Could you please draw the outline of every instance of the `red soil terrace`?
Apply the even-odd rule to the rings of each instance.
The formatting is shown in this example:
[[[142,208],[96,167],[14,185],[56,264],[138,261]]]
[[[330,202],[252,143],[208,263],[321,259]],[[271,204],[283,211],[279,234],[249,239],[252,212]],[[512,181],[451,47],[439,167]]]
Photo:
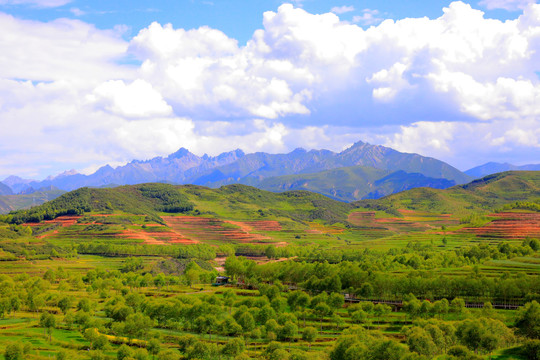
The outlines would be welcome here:
[[[488,237],[514,239],[519,239],[529,237],[540,238],[540,213],[527,213],[501,212],[489,215],[496,218],[493,221],[481,227],[470,227],[461,229],[461,232],[473,233],[480,237]]]

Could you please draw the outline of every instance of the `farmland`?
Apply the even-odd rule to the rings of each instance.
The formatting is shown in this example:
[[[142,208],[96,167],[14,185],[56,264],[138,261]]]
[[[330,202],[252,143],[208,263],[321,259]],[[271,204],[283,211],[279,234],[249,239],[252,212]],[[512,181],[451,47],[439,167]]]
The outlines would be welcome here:
[[[447,190],[417,189],[383,198],[346,204],[304,191],[276,194],[237,184],[212,190],[204,187],[148,184],[107,189],[79,189],[42,206],[1,217],[0,229],[0,305],[0,351],[32,359],[64,358],[81,359],[230,359],[234,358],[291,359],[531,359],[539,336],[534,324],[538,320],[540,293],[540,213],[535,210],[539,198],[537,174],[513,172]],[[224,287],[211,285],[218,275],[228,275],[230,284]]]

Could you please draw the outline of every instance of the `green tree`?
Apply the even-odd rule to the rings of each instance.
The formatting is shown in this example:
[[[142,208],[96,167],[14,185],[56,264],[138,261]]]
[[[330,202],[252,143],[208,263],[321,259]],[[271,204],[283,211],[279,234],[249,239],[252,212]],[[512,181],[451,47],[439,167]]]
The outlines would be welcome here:
[[[44,328],[49,337],[49,342],[51,342],[52,338],[52,332],[53,330],[56,326],[56,321],[55,316],[48,312],[43,312],[40,318],[40,326]]]
[[[516,318],[515,325],[519,332],[521,334],[530,338],[535,339],[540,339],[540,304],[536,301],[532,301],[532,302],[525,304],[525,306],[519,310],[518,314]]]
[[[243,339],[241,338],[233,338],[226,343],[222,349],[222,354],[229,357],[233,358],[241,354],[245,351],[245,343]]]
[[[117,360],[122,360],[130,358],[133,358],[134,353],[132,349],[128,346],[125,344],[124,344],[120,346],[117,352]]]
[[[161,343],[158,339],[154,338],[153,338],[148,342],[147,347],[147,349],[150,354],[152,354],[152,359],[154,359],[156,354],[157,355],[160,352],[161,348]]]
[[[6,347],[4,352],[4,356],[6,360],[23,360],[24,358],[24,346],[20,343],[8,343]]]
[[[310,350],[311,344],[316,338],[318,334],[317,330],[313,327],[305,327],[302,333],[302,339],[307,342],[308,342],[309,345],[308,346]]]

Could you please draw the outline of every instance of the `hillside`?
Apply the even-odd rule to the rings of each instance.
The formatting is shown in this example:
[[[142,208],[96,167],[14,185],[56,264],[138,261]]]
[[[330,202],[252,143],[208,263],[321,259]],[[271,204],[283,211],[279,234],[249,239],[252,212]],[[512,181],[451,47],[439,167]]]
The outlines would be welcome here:
[[[385,197],[376,201],[370,200],[365,200],[353,203],[359,207],[397,210],[402,209],[440,213],[457,214],[466,214],[474,211],[485,212],[494,211],[506,204],[518,201],[540,201],[540,172],[533,171],[521,172],[512,171],[487,176],[464,185],[460,185],[445,189],[418,188]]]
[[[445,188],[455,185],[454,181],[430,178],[418,173],[407,173],[401,170],[394,172],[363,166],[339,168],[310,174],[291,175],[267,178],[258,183],[257,187],[270,191],[307,190],[319,193],[335,199],[348,202],[368,198],[378,198],[417,187]]]
[[[0,183],[0,196],[3,195],[12,195],[13,193],[10,187],[6,185],[1,182]]]
[[[243,185],[230,185],[216,189],[212,189],[194,185],[174,185],[153,183],[102,189],[82,188],[65,194],[54,200],[31,209],[13,212],[13,220],[18,223],[50,220],[63,215],[82,215],[86,213],[96,213],[111,214],[117,212],[139,215],[148,215],[157,220],[160,215],[178,213],[201,214],[232,219],[248,219],[254,217],[287,218],[296,221],[308,221],[317,219],[332,222],[345,221],[349,210],[353,209],[352,205],[333,200],[321,195],[304,191],[274,193]]]
[[[268,245],[283,247],[351,249],[405,247],[415,243],[433,244],[445,241],[458,248],[481,241],[495,244],[502,239],[518,241],[528,238],[540,237],[540,172],[506,172],[443,190],[424,188],[413,189],[376,200],[364,200],[353,203],[344,203],[310,191],[289,191],[275,193],[244,185],[229,185],[216,189],[193,185],[174,185],[154,183],[98,189],[94,188],[82,188],[65,194],[54,200],[29,210],[16,211],[3,220],[24,226],[5,229],[7,236],[15,237],[31,228],[32,236],[39,239],[39,246],[76,246],[78,252],[87,254],[136,255],[162,254],[177,255],[187,251],[206,251],[210,248],[162,247],[168,245],[233,246],[237,254],[250,255],[263,253]],[[400,173],[394,173],[382,178],[381,184],[399,179]],[[7,249],[17,245],[9,242],[0,245]],[[354,170],[371,172],[371,168],[358,168]]]
[[[4,195],[0,196],[0,214],[5,214],[11,211],[22,209],[26,209],[36,205],[40,205],[46,202],[54,199],[65,193],[65,191],[57,189],[41,189],[41,190],[32,192],[28,194],[18,194]]]

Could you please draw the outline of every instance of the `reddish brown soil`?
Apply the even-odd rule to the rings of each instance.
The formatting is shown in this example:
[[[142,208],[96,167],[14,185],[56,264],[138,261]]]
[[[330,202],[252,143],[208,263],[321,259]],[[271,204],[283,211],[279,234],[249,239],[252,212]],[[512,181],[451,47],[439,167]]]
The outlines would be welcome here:
[[[262,243],[269,242],[270,238],[264,235],[252,232],[261,229],[281,229],[278,222],[264,221],[249,221],[245,222],[233,221],[225,221],[218,219],[195,216],[166,216],[162,217],[168,226],[175,231],[180,233],[190,239],[196,239],[202,241],[238,242],[251,243]],[[236,227],[225,225],[230,224]]]
[[[150,231],[146,230],[134,231],[136,230],[126,230],[121,233],[116,235],[117,237],[121,237],[129,239],[143,240],[145,244],[159,245],[182,244],[191,244],[198,243],[198,241],[189,239],[185,237],[181,234],[173,230],[169,231],[151,231],[151,228]]]
[[[23,225],[28,226],[41,226],[45,224],[59,224],[63,227],[67,227],[75,224],[80,217],[81,219],[81,216],[62,216],[52,220],[47,220],[40,223],[26,223]]]
[[[351,223],[358,226],[363,227],[385,230],[400,232],[407,231],[424,231],[432,228],[429,225],[421,223],[409,221],[399,218],[381,218],[379,219],[375,218],[375,212],[354,212],[349,215],[348,220]]]
[[[473,233],[480,237],[489,237],[513,239],[517,239],[529,237],[540,237],[540,213],[520,213],[509,212],[505,213],[499,213],[489,215],[496,218],[493,221],[481,227],[469,228],[465,228],[461,229],[461,232]]]

